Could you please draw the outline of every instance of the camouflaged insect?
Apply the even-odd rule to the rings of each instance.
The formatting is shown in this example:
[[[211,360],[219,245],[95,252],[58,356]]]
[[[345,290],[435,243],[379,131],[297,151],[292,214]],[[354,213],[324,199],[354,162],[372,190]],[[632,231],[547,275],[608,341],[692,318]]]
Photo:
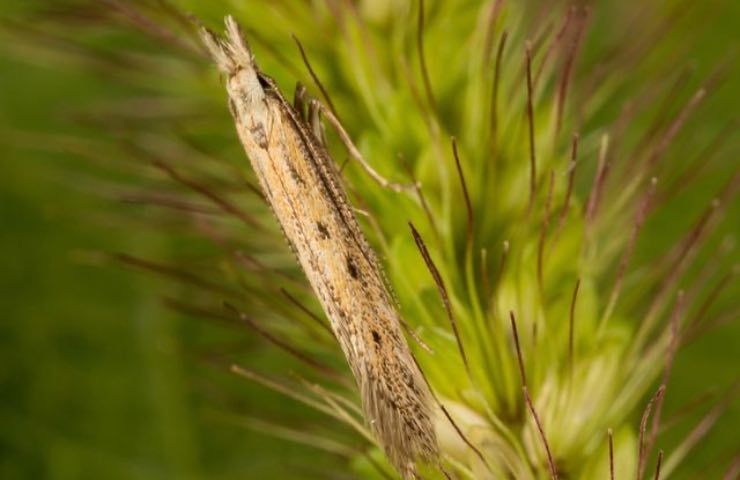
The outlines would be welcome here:
[[[303,115],[304,109],[297,94],[295,107],[287,102],[272,79],[260,72],[248,45],[234,19],[226,17],[227,38],[223,40],[204,28],[203,39],[218,67],[225,74],[230,110],[234,118],[238,134],[259,181],[260,185],[326,314],[359,386],[365,415],[375,436],[391,461],[404,477],[414,477],[416,460],[435,462],[438,454],[437,441],[431,417],[430,402],[431,394],[402,334],[400,319],[384,280],[379,263],[360,229],[335,166],[321,140],[320,126],[313,122],[313,130]],[[316,121],[318,102],[310,105]]]

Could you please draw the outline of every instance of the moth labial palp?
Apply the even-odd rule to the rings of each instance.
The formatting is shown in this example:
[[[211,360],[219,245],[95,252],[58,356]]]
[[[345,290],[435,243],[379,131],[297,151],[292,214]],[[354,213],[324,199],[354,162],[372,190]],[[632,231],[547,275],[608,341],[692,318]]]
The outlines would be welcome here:
[[[226,87],[238,135],[272,209],[299,262],[330,321],[332,328],[360,389],[364,413],[375,437],[399,472],[406,478],[414,477],[416,460],[438,463],[438,449],[430,405],[431,394],[401,331],[401,320],[385,283],[380,264],[360,228],[334,163],[321,141],[320,129],[315,123],[321,110],[332,122],[337,119],[315,102],[309,102],[305,120],[305,92],[297,91],[296,104],[300,112],[285,100],[274,81],[259,71],[251,51],[235,21],[227,16],[226,23],[227,37],[223,40],[204,28],[202,33],[205,44],[219,68],[227,76]]]

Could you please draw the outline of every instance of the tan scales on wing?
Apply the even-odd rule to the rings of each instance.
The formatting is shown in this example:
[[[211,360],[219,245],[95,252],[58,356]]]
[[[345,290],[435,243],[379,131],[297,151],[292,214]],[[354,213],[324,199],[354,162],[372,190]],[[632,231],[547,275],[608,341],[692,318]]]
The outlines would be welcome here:
[[[383,279],[382,271],[357,222],[335,167],[328,153],[297,113],[283,98],[273,81],[258,70],[247,44],[234,21],[227,17],[227,42],[207,31],[203,32],[204,41],[221,70],[226,74],[230,109],[235,120],[238,134],[268,200],[312,287],[319,298],[359,386],[365,414],[373,432],[391,461],[406,478],[414,475],[416,460],[437,461],[437,444],[430,413],[430,393],[402,334],[399,317]]]

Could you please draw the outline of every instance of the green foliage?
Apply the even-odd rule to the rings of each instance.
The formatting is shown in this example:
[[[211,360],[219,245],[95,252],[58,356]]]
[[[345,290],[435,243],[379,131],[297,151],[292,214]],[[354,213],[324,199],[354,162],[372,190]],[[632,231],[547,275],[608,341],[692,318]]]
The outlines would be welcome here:
[[[2,416],[5,424],[0,472],[4,478],[308,477],[332,469],[378,478],[390,468],[362,434],[362,420],[349,405],[357,401],[339,350],[325,330],[279,292],[283,288],[314,312],[320,312],[264,203],[247,186],[255,182],[236,140],[216,74],[201,54],[186,10],[212,26],[229,12],[243,23],[261,66],[289,93],[298,79],[320,98],[289,34],[299,38],[349,133],[369,162],[385,176],[400,182],[419,180],[423,197],[384,190],[351,161],[343,171],[364,228],[383,259],[404,318],[433,353],[410,341],[424,373],[466,438],[485,455],[487,467],[442,416],[438,425],[447,467],[465,477],[547,478],[547,457],[524,398],[509,313],[515,314],[528,387],[562,478],[607,478],[607,428],[613,428],[618,479],[637,470],[640,414],[660,382],[672,336],[670,321],[679,290],[687,292],[678,317],[682,333],[699,315],[704,325],[737,315],[738,286],[734,276],[737,200],[719,193],[728,180],[737,184],[737,140],[731,136],[713,151],[707,149],[733,117],[737,96],[738,65],[723,61],[724,46],[733,39],[732,2],[690,6],[673,2],[650,2],[640,14],[617,2],[600,2],[584,9],[563,4],[503,4],[451,1],[426,2],[422,38],[429,90],[419,55],[418,2],[264,2],[64,2],[9,3],[0,32],[3,39],[1,136],[10,148],[2,192],[4,236]],[[736,450],[737,401],[731,402],[714,435],[678,465],[681,441],[707,410],[735,394],[722,394],[733,378],[733,346],[740,338],[737,323],[720,326],[678,352],[668,386],[662,422],[703,391],[715,392],[715,399],[658,436],[648,467],[651,476],[658,447],[666,450],[664,472],[676,478],[724,470]],[[435,283],[417,250],[407,222],[418,228],[444,280],[460,335],[454,336]],[[336,373],[329,377],[235,321],[223,302],[234,304],[264,330]],[[684,267],[672,267],[688,234],[716,195],[723,199]],[[525,49],[532,40],[533,112],[537,177],[532,195]],[[650,199],[649,207],[612,311],[609,300],[640,209]],[[109,255],[90,251],[122,252],[158,265],[124,261],[149,273],[141,276],[89,265],[108,264]],[[321,406],[333,420],[263,386],[273,381]],[[572,196],[566,206],[573,132],[580,134]],[[602,148],[609,175],[589,215]],[[672,135],[675,123],[702,85],[708,93]],[[232,362],[250,369],[254,384],[223,371]],[[451,136],[456,138],[472,224],[452,149]],[[330,150],[340,164],[346,153],[330,131]],[[703,314],[703,306],[726,277],[725,288]],[[576,282],[572,357],[569,346],[571,310]],[[572,45],[578,45],[572,72],[564,83]],[[496,79],[497,50],[505,30],[507,37]],[[203,192],[214,193],[235,207],[228,211]],[[158,305],[160,295],[177,305],[177,314]],[[332,394],[348,400],[332,408]]]

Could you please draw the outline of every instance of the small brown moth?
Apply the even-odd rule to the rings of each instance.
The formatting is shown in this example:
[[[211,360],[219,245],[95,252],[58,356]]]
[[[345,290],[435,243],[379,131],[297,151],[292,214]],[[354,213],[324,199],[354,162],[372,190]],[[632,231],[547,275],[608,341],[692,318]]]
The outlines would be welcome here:
[[[359,386],[365,415],[375,436],[396,468],[406,478],[415,476],[415,461],[437,462],[438,450],[430,406],[431,394],[402,334],[400,319],[384,281],[380,264],[361,231],[342,184],[336,167],[322,142],[316,102],[311,104],[314,115],[310,127],[297,94],[295,108],[286,101],[273,80],[259,71],[251,51],[237,24],[231,17],[226,17],[227,39],[222,39],[204,28],[202,35],[210,54],[226,77],[229,107],[235,121],[238,134],[266,197],[326,314]]]

